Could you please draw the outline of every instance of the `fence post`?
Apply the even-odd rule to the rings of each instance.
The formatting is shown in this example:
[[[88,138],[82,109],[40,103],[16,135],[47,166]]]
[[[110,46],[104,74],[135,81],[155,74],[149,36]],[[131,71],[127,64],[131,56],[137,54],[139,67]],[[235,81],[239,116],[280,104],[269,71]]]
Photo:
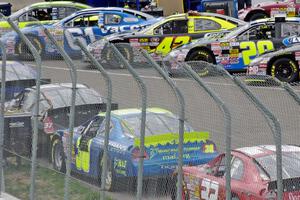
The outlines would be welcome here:
[[[181,92],[174,83],[169,77],[153,59],[144,49],[139,49],[144,57],[150,62],[155,69],[164,79],[170,87],[174,93],[177,98],[178,103],[180,108],[179,117],[179,135],[178,156],[178,163],[177,190],[177,200],[181,200],[182,198],[182,181],[183,173],[182,169],[183,165],[183,149],[184,131],[185,111],[185,101],[183,96]]]
[[[97,68],[105,79],[107,88],[107,96],[106,109],[106,113],[105,120],[106,118],[105,125],[105,132],[104,149],[102,161],[103,163],[101,178],[101,188],[100,199],[105,200],[105,180],[107,173],[107,163],[108,163],[107,159],[108,155],[109,135],[110,127],[111,109],[112,97],[112,82],[110,77],[103,67],[91,54],[79,39],[75,39],[75,44],[77,44],[89,59]]]
[[[225,70],[223,66],[208,64],[210,63],[206,63],[207,67],[212,68],[217,68],[217,70],[228,77],[240,88],[242,92],[246,94],[249,99],[253,102],[262,113],[266,120],[272,131],[275,143],[276,149],[276,162],[277,184],[277,199],[281,200],[282,198],[283,200],[283,195],[282,164],[282,149],[281,142],[282,144],[281,133],[281,128],[280,124],[278,120],[272,112],[264,105],[261,102],[245,85],[237,76],[233,76],[229,74],[229,72]]]
[[[225,124],[226,140],[226,148],[225,152],[226,166],[225,170],[226,182],[226,198],[227,200],[231,200],[231,172],[230,174],[231,168],[231,114],[228,108],[220,97],[205,84],[199,77],[199,75],[187,64],[185,63],[182,65],[189,75],[197,82],[199,87],[204,89],[215,102],[223,113],[225,121],[224,124]]]
[[[5,99],[6,75],[6,49],[4,44],[0,41],[0,46],[2,53],[2,67],[1,86],[1,100],[0,119],[0,199],[2,196],[2,190],[4,193],[4,178],[3,167],[4,161],[3,157],[4,133],[4,123],[5,105]]]
[[[62,47],[56,41],[48,30],[47,28],[43,27],[45,33],[50,40],[56,47],[60,53],[62,55],[65,62],[68,66],[70,69],[70,74],[72,82],[72,95],[70,112],[69,127],[69,137],[67,137],[67,152],[66,169],[66,173],[64,187],[64,200],[68,200],[69,198],[69,189],[71,173],[71,168],[72,150],[73,134],[74,130],[75,112],[76,91],[77,79],[77,73],[76,68],[72,60]]]
[[[112,49],[120,59],[120,60],[127,68],[135,80],[139,87],[140,92],[142,96],[142,107],[141,126],[140,147],[140,155],[138,169],[137,191],[137,199],[140,200],[142,199],[143,169],[144,157],[145,145],[144,147],[145,133],[146,114],[147,102],[147,90],[146,85],[135,70],[124,57],[121,52],[117,49],[115,45],[111,43],[108,43]]]
[[[38,127],[39,107],[40,94],[41,64],[41,57],[36,49],[21,30],[14,23],[9,17],[7,20],[13,30],[20,36],[21,40],[23,40],[29,48],[33,56],[36,63],[37,70],[36,85],[35,104],[34,108],[33,121],[33,128],[32,149],[32,154],[31,163],[32,161],[31,168],[31,175],[30,194],[30,200],[34,200],[35,198],[35,188],[36,168],[37,162],[36,160],[37,156],[37,152],[38,132]]]

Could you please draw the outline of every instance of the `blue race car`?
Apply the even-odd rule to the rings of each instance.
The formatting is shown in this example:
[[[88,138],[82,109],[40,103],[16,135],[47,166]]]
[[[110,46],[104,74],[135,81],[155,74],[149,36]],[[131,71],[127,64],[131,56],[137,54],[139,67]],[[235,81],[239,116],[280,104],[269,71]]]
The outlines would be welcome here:
[[[112,180],[106,182],[106,189],[112,191],[115,189],[117,181],[121,178],[133,178],[137,176],[139,155],[140,151],[139,146],[141,109],[122,109],[112,111],[111,118],[111,129],[110,129],[108,153],[109,161],[108,171],[106,180]],[[177,165],[178,159],[178,118],[173,114],[166,110],[158,108],[147,108],[146,129],[144,164],[144,177],[157,176],[167,178],[171,176]],[[92,119],[78,127],[74,130],[72,154],[72,171],[94,178],[99,178],[101,174],[101,160],[103,151],[105,128],[105,113],[100,113]],[[198,165],[202,163],[206,163],[217,156],[216,146],[213,142],[209,140],[209,132],[195,132],[189,125],[185,124],[183,163],[191,165]],[[61,130],[53,137],[52,144],[52,156],[53,166],[56,170],[65,171],[65,164],[67,145],[68,130]]]
[[[113,33],[133,31],[138,30],[152,24],[160,19],[144,13],[130,9],[109,7],[110,8],[96,8],[81,10],[71,15],[52,25],[45,26],[52,34],[58,43],[61,44],[70,56],[75,57],[81,56],[80,48],[76,45],[74,43],[73,37],[79,38],[86,45],[102,37]],[[51,57],[59,56],[59,54],[55,47],[46,36],[42,27],[38,25],[37,26],[29,27],[22,29],[23,32],[37,49],[42,56]],[[1,41],[6,44],[7,52],[10,55],[17,55],[24,59],[32,58],[30,51],[26,45],[14,31],[2,35]]]

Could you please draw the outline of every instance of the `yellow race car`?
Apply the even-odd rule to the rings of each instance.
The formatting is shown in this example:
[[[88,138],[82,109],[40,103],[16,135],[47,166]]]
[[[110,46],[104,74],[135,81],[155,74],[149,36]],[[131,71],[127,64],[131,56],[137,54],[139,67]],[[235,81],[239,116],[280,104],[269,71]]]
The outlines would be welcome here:
[[[150,53],[158,53],[164,55],[168,54],[173,49],[177,47],[188,43],[195,39],[203,38],[207,34],[211,33],[228,32],[236,27],[246,25],[247,23],[238,19],[214,13],[208,13],[188,12],[190,13],[173,15],[165,18],[141,31],[131,33],[115,34],[108,36],[103,39],[96,41],[88,46],[89,51],[99,60],[110,62],[110,53],[107,49],[105,44],[107,40],[114,43],[127,43],[135,47],[140,47],[145,49]],[[134,53],[128,51],[127,55],[128,59],[132,59]],[[84,57],[83,61],[88,61],[88,59]]]
[[[44,24],[50,24],[62,19],[77,11],[82,9],[91,8],[90,6],[84,4],[67,1],[53,1],[49,2],[45,2],[35,3],[24,8],[19,10],[11,15],[10,17],[13,21],[17,22],[19,27],[23,28],[27,26],[33,25],[37,23],[37,20]],[[6,32],[11,30],[10,25],[5,20],[0,20],[0,35]]]

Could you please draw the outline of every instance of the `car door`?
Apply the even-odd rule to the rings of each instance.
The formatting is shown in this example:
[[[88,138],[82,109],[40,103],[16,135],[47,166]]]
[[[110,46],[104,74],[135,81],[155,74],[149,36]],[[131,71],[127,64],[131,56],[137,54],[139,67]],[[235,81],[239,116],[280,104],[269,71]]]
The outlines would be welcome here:
[[[218,44],[222,51],[221,55],[219,55],[217,59],[217,63],[219,63],[223,65],[225,69],[233,71],[244,71],[253,59],[262,54],[268,51],[274,50],[276,48],[273,42],[275,38],[275,28],[274,24],[258,24],[253,26],[236,36],[235,40],[225,41]]]
[[[79,39],[84,45],[87,45],[95,41],[95,40],[100,38],[99,28],[98,25],[99,13],[85,13],[75,17],[64,23],[64,46],[65,50],[69,52],[74,56],[80,56],[81,54],[80,47],[77,46],[74,42],[75,42],[75,38]]]
[[[153,36],[143,36],[131,37],[127,40],[133,46],[138,46],[143,48],[149,52],[150,53],[156,53],[160,54],[165,55],[171,51],[173,49],[179,46],[187,43],[190,42],[191,38],[188,33],[188,20],[186,19],[173,19],[165,22],[166,23],[161,24],[153,29]]]
[[[95,142],[94,140],[97,134],[104,119],[104,117],[102,116],[97,116],[89,122],[87,126],[83,131],[82,134],[73,140],[75,148],[74,147],[75,167],[75,171],[82,173],[87,174],[91,173],[91,167],[93,167],[93,165],[91,165],[92,159],[92,150]]]

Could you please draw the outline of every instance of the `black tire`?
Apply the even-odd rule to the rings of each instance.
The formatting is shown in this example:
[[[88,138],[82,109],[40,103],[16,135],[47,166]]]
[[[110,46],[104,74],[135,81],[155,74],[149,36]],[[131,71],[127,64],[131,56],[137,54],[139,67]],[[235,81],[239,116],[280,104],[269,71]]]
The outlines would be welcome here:
[[[23,40],[20,40],[18,44],[16,46],[16,53],[19,55],[20,59],[25,60],[33,60],[34,58],[29,48]],[[37,50],[40,56],[43,56],[44,52],[44,47],[40,41],[37,37],[31,35],[27,35],[27,37],[29,40]]]
[[[60,139],[55,139],[52,144],[52,160],[53,168],[58,171],[65,173],[66,171],[66,164],[65,160],[66,158],[65,156],[63,147],[62,142]]]
[[[115,191],[117,187],[116,186],[116,180],[115,173],[113,169],[113,165],[111,161],[111,160],[108,159],[107,170],[106,178],[105,179],[105,191],[109,191],[111,192]],[[101,186],[102,167],[102,158],[100,158],[99,161],[99,165],[100,165],[98,173],[98,180]]]
[[[198,50],[195,50],[192,52],[190,54],[187,58],[187,61],[203,61],[214,64],[215,59],[214,61],[214,57],[209,51],[202,49]],[[209,69],[208,69],[204,66],[198,66],[196,67],[192,67],[195,72],[200,76],[205,76],[209,75]]]
[[[289,83],[297,81],[299,78],[299,67],[297,63],[295,61],[290,58],[289,58],[281,57],[283,58],[279,58],[272,63],[270,72],[271,74],[271,76],[275,77],[279,80],[285,82],[289,82]]]
[[[266,13],[262,13],[260,12],[258,13],[254,13],[254,14],[250,16],[249,21],[254,21],[259,19],[268,18],[268,15]]]

